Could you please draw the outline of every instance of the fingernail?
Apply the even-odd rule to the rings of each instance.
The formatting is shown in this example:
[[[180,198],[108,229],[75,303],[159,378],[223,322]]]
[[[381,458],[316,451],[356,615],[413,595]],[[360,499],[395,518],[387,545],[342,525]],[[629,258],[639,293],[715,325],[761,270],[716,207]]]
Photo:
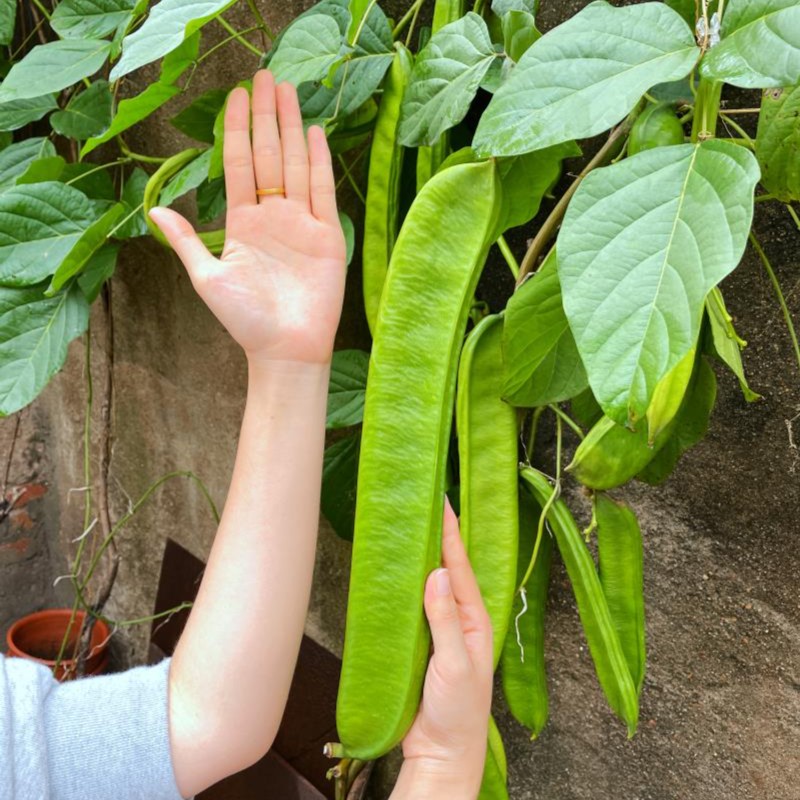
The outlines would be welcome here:
[[[437,571],[435,578],[435,588],[437,596],[446,596],[450,594],[450,583],[448,569],[441,569]]]

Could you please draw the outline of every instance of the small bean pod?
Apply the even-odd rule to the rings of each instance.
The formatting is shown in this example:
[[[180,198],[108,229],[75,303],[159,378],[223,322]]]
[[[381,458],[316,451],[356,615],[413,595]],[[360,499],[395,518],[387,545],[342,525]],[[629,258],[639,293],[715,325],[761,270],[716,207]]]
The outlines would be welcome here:
[[[638,117],[631,131],[628,143],[628,155],[633,156],[642,151],[656,147],[683,144],[685,140],[684,130],[673,108],[667,103],[650,104]]]
[[[627,725],[629,737],[634,735],[638,722],[638,695],[598,577],[594,562],[568,507],[560,498],[552,504],[548,522],[553,532],[572,586],[582,624],[600,684],[612,709]],[[539,504],[544,507],[555,491],[543,474],[529,467],[522,467],[521,474]]]

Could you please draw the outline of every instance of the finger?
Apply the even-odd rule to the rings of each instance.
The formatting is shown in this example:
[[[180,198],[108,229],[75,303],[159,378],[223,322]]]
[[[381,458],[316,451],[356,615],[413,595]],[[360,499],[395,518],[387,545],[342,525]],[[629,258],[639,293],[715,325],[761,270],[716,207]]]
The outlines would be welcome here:
[[[324,130],[319,126],[314,125],[308,129],[308,141],[310,172],[310,185],[311,207],[312,212],[320,221],[332,224],[338,224],[338,212],[337,208],[335,182],[331,156]]]
[[[252,147],[250,137],[250,102],[247,90],[240,87],[233,90],[228,97],[225,114],[224,150],[223,154],[227,204],[229,209],[256,204],[255,183]]]
[[[484,606],[475,575],[459,532],[458,520],[447,498],[445,499],[442,545],[444,566],[450,571],[453,592],[459,605],[469,608],[475,607],[483,610]]]
[[[193,282],[198,278],[203,271],[217,261],[199,238],[190,223],[178,213],[164,207],[156,207],[150,210],[149,215],[162,232],[183,263]]]
[[[297,94],[295,88],[286,81],[276,85],[276,98],[283,159],[283,174],[286,197],[303,205],[309,210],[309,169],[308,156]]]
[[[283,187],[282,151],[278,127],[274,77],[268,70],[259,70],[254,77],[253,100],[253,151],[256,185],[263,189]],[[270,201],[272,195],[259,198],[260,202]]]
[[[447,568],[432,571],[426,582],[424,604],[431,631],[435,654],[442,664],[451,667],[468,665],[469,661],[457,605],[453,595]]]

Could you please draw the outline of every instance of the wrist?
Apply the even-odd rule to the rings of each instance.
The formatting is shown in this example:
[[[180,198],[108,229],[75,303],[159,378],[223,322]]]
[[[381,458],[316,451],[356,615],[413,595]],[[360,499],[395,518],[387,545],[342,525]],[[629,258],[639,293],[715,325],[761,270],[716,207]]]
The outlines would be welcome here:
[[[417,757],[405,759],[401,768],[395,788],[391,796],[391,800],[428,800],[442,798],[448,800],[474,800],[478,797],[484,765],[470,764]]]

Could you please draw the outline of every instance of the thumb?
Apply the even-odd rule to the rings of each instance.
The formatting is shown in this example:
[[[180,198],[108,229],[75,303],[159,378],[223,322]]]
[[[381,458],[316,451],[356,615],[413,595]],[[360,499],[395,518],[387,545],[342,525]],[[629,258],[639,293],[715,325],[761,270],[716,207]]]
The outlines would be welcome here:
[[[445,569],[436,569],[428,578],[425,593],[425,610],[431,630],[435,654],[439,667],[452,668],[468,667],[470,663],[466,647],[458,609],[450,583],[449,571]]]
[[[154,207],[149,212],[150,219],[154,222],[163,234],[169,244],[175,251],[193,279],[197,276],[203,266],[216,260],[199,238],[191,224],[182,216],[173,210],[162,207]]]

